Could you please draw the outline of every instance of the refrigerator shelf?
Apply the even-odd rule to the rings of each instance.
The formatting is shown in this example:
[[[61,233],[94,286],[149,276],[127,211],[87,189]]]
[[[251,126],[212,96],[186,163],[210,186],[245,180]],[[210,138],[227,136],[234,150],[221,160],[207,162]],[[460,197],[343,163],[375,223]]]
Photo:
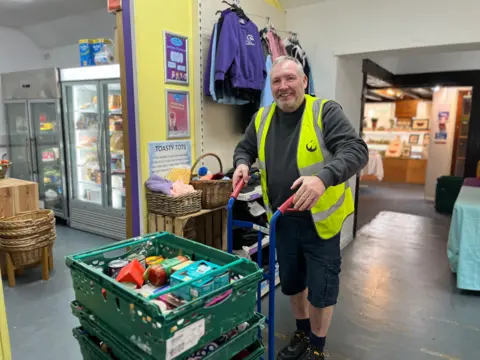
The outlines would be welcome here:
[[[99,111],[95,108],[91,108],[89,109],[76,109],[75,112],[78,113],[93,114],[97,114],[98,112]]]
[[[100,171],[100,167],[97,165],[77,165],[77,167],[85,169],[88,169]]]
[[[77,182],[81,184],[88,185],[97,187],[101,187],[102,185],[103,184],[98,184],[94,182],[84,180],[80,180]]]

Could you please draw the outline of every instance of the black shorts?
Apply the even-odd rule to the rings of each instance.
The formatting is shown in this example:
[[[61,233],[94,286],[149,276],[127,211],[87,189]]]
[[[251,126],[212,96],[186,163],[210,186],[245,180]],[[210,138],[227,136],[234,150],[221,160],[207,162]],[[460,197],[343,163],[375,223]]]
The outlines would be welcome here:
[[[289,296],[295,295],[303,291],[308,287],[308,300],[315,308],[323,308],[336,305],[339,292],[339,276],[341,269],[340,240],[340,233],[329,240],[322,240],[317,233],[312,219],[307,216],[299,216],[286,214],[277,220],[276,233],[276,244],[282,292]]]

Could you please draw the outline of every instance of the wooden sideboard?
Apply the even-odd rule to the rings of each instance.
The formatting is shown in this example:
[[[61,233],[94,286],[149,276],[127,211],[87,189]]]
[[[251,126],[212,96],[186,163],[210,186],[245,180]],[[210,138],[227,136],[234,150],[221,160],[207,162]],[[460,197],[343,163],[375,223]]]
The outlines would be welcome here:
[[[402,183],[421,184],[425,184],[426,178],[426,174],[427,160],[425,159],[397,158],[385,157],[383,159],[384,175],[383,182]]]

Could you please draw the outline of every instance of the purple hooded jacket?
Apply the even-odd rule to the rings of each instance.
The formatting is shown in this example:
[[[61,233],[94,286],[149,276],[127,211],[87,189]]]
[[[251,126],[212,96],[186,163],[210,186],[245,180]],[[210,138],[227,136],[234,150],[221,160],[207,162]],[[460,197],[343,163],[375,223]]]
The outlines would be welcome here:
[[[225,15],[223,24],[219,36],[216,56],[215,71],[215,80],[225,80],[226,74],[231,78],[232,85],[236,88],[241,88],[258,90],[262,91],[264,89],[266,73],[264,56],[259,32],[257,27],[252,21],[240,19],[233,11]]]

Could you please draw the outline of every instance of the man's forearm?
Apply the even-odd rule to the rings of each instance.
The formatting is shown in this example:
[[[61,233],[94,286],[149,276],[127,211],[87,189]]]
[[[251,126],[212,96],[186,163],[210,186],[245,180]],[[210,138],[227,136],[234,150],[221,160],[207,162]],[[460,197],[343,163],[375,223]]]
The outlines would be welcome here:
[[[324,183],[326,187],[331,186],[335,186],[347,181],[356,174],[363,169],[368,162],[368,147],[364,141],[355,131],[350,122],[339,105],[333,102],[328,102],[324,108],[323,116],[324,138],[327,149],[331,153],[333,158],[326,165],[317,175]]]
[[[344,149],[342,149],[335,154],[333,160],[326,165],[319,173],[317,176],[323,181],[326,187],[337,185],[347,181],[354,176],[364,168],[368,162],[368,149],[364,141],[360,139],[357,141],[351,141],[347,144],[345,144]]]

